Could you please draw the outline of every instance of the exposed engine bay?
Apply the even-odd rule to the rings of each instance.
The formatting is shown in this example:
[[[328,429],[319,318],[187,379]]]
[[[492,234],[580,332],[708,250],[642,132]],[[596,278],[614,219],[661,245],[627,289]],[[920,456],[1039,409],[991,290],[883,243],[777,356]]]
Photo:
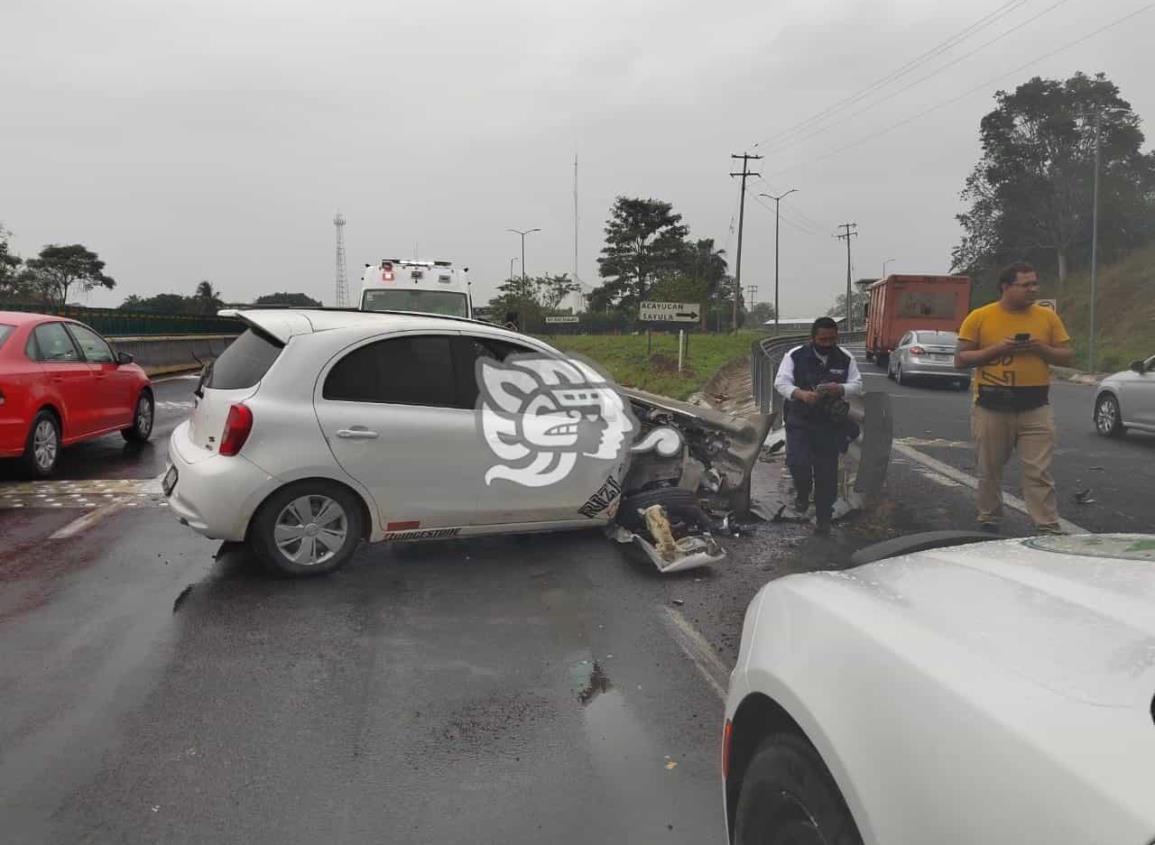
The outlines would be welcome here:
[[[733,533],[737,518],[744,516],[749,510],[750,475],[770,426],[769,416],[745,417],[621,387],[641,427],[631,450],[631,459],[623,483],[622,498],[611,533],[616,541],[637,543],[661,572],[681,571],[722,560],[725,554],[714,537]]]

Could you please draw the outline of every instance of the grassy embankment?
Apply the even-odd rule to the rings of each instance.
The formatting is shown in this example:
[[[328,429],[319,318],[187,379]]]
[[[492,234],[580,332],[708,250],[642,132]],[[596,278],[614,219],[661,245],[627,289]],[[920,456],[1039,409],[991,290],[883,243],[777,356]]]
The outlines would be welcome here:
[[[685,399],[700,388],[719,368],[736,358],[747,356],[753,341],[763,333],[746,329],[735,334],[695,334],[689,337],[689,352],[681,374],[677,370],[677,333],[653,333],[652,353],[648,356],[646,335],[565,335],[543,336],[545,340],[560,349],[577,353],[598,363],[620,384],[677,399]]]
[[[1117,263],[1101,268],[1098,277],[1097,335],[1096,370],[1102,373],[1126,369],[1130,361],[1155,355],[1155,244],[1133,252]],[[1067,278],[1063,291],[1059,296],[1059,313],[1073,339],[1079,358],[1079,367],[1086,367],[1090,293],[1090,271],[1082,271]],[[1058,283],[1046,278],[1042,293],[1043,297],[1056,297]]]

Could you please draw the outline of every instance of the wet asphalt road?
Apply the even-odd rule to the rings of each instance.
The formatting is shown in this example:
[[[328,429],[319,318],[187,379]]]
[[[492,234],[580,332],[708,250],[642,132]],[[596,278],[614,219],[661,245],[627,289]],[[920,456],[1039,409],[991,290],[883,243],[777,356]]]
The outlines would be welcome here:
[[[1096,433],[1092,420],[1093,386],[1057,381],[1051,386],[1051,401],[1058,437],[1052,468],[1058,490],[1060,515],[1093,532],[1155,532],[1155,511],[1150,504],[1155,488],[1155,436],[1131,432],[1121,439],[1104,438]],[[891,394],[895,421],[895,435],[932,457],[975,476],[976,470],[970,435],[970,399],[968,393],[946,385],[923,382],[900,386],[887,379],[883,370],[866,361],[860,350],[857,357],[868,390],[885,390]],[[1021,471],[1013,458],[1004,477],[1004,490],[1021,497]],[[1075,493],[1090,490],[1091,504],[1076,503]]]
[[[672,617],[700,630],[724,667],[732,666],[744,607],[761,583],[790,572],[843,567],[852,548],[910,531],[969,526],[973,493],[896,457],[883,505],[826,541],[811,537],[805,525],[763,525],[749,536],[725,541],[732,557],[721,567],[664,579],[594,533],[371,547],[333,578],[297,582],[267,579],[242,550],[206,540],[179,525],[147,495],[68,538],[48,539],[85,512],[31,498],[23,508],[3,507],[3,495],[20,486],[0,468],[0,812],[6,841],[26,843],[131,842],[724,842],[718,768],[721,698],[671,635]],[[1078,439],[1087,389],[1064,385],[1055,391],[1063,447],[1056,469],[1061,485],[1102,464],[1104,501],[1125,506],[1064,513],[1081,524],[1135,530],[1146,509],[1125,490],[1149,489],[1151,443],[1139,437],[1119,442]],[[134,452],[114,437],[65,452],[63,475],[85,490],[102,478],[131,479],[140,490],[164,470],[164,439],[191,406],[192,379],[160,383],[157,437],[153,445]],[[899,437],[965,442],[966,396],[868,378],[868,387],[893,393]],[[917,447],[963,469],[970,459],[966,448],[943,444]],[[759,463],[759,485],[779,467]],[[1020,534],[1028,527],[1017,515],[1009,527]]]
[[[0,638],[0,812],[7,842],[170,842],[715,842],[723,839],[718,777],[721,700],[671,639],[658,576],[594,533],[366,548],[352,565],[326,580],[284,581],[264,577],[242,549],[205,540],[176,523],[164,508],[145,506],[112,514],[75,537],[45,539],[82,512],[67,508],[0,509]],[[151,478],[163,471],[163,437],[183,414],[176,405],[159,413],[158,441],[150,450],[128,457],[117,439],[73,450],[64,474]],[[157,392],[179,403],[193,382],[166,382]]]

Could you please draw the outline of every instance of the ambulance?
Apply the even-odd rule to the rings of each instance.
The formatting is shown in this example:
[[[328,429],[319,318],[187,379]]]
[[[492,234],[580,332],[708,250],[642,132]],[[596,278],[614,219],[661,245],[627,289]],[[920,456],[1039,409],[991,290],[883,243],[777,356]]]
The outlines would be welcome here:
[[[396,259],[384,259],[375,265],[366,263],[362,278],[360,311],[399,311],[469,318],[473,317],[467,268],[455,268],[450,261],[416,261]]]

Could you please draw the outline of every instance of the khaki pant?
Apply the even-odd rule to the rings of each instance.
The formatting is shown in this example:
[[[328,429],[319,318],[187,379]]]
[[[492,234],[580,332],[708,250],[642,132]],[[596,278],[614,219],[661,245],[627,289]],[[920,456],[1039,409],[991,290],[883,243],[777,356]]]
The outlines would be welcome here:
[[[1023,495],[1032,521],[1037,525],[1055,526],[1059,520],[1054,480],[1049,471],[1054,449],[1055,430],[1051,406],[1047,405],[1033,410],[1018,412],[1000,412],[974,406],[972,410],[972,433],[976,447],[979,479],[978,490],[978,521],[999,523],[1002,512],[1002,496],[1001,487],[1003,468],[1016,449],[1023,464]]]

